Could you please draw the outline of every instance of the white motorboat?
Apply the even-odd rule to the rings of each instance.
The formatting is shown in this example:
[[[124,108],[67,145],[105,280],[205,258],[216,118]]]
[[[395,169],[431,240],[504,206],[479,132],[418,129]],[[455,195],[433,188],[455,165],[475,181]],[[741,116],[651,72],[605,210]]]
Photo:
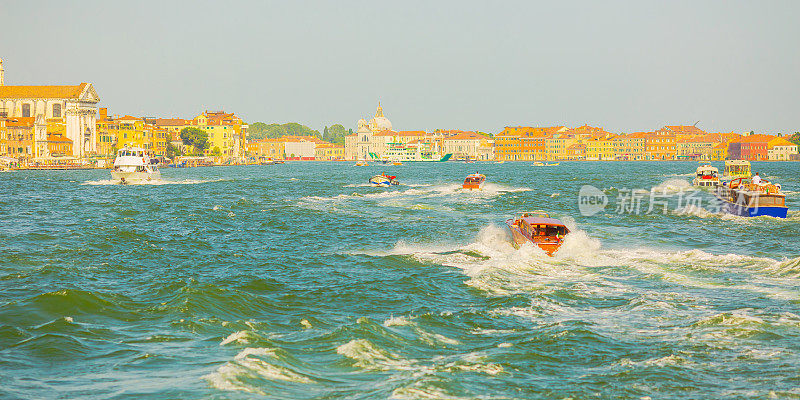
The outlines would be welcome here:
[[[698,167],[696,171],[696,176],[692,182],[694,186],[707,187],[715,187],[720,184],[720,180],[718,174],[718,169],[708,164],[705,164]]]
[[[147,150],[137,147],[126,147],[118,151],[111,174],[114,183],[127,184],[145,183],[160,180],[161,176],[156,160],[149,157]]]

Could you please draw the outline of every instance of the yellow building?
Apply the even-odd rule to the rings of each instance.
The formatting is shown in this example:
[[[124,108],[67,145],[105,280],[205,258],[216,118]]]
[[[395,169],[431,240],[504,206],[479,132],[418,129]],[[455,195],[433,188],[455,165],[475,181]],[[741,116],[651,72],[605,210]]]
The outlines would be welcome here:
[[[261,140],[247,142],[247,155],[253,157],[264,157],[275,160],[276,159],[285,159],[285,141],[278,139],[265,139]]]
[[[588,160],[603,161],[614,160],[614,139],[617,135],[609,134],[599,136],[595,136],[587,140],[586,141],[586,159]]]
[[[568,149],[579,140],[575,138],[567,135],[556,135],[551,138],[545,140],[545,151],[547,160],[565,160],[569,159]]]
[[[100,116],[97,121],[98,145],[99,153],[105,155],[113,155],[116,149],[127,147],[140,147],[149,151],[156,156],[164,155],[166,151],[166,146],[169,141],[169,134],[166,129],[160,128],[153,124],[151,120],[129,116],[117,117],[108,117],[106,109],[101,109]]]
[[[643,132],[637,132],[619,136],[613,139],[614,157],[615,160],[633,161],[645,160],[646,137],[650,134]]]
[[[777,137],[768,141],[768,159],[771,161],[788,161],[793,159],[793,155],[798,155],[798,145],[789,141],[782,137]]]
[[[331,143],[317,142],[315,149],[315,160],[320,161],[337,161],[344,160],[344,146],[338,146]]]
[[[722,142],[712,147],[711,160],[714,161],[722,161],[727,159],[728,147],[728,142]]]
[[[218,150],[221,158],[226,161],[240,161],[245,156],[246,144],[246,136],[248,125],[243,122],[241,118],[232,113],[226,113],[223,111],[206,111],[196,117],[190,122],[192,126],[202,130],[208,134],[210,147],[206,153],[213,154]]]
[[[667,129],[664,129],[648,134],[645,139],[645,149],[644,160],[672,160],[676,159],[676,143],[677,135],[671,130]]]

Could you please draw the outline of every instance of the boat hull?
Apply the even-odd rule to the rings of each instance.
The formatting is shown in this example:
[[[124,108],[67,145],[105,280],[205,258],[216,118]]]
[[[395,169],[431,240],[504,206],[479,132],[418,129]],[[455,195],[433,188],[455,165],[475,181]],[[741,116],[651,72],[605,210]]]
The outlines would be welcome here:
[[[376,176],[369,179],[370,185],[374,187],[389,187],[400,183],[394,179],[389,178],[384,176]]]
[[[729,214],[745,217],[753,217],[766,216],[778,218],[786,218],[788,214],[788,207],[765,206],[757,207],[751,207],[740,204],[733,203],[718,197],[722,204],[721,207],[722,211]]]
[[[159,180],[161,179],[161,175],[159,171],[151,173],[135,171],[133,172],[111,171],[112,178],[112,182],[120,184],[135,184],[146,183]]]

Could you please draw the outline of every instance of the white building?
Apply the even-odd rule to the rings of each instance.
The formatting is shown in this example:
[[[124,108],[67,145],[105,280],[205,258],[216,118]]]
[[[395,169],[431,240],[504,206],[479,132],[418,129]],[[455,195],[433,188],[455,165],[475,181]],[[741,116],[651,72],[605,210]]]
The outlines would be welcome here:
[[[798,155],[798,145],[795,144],[779,136],[778,138],[770,140],[768,143],[768,160],[773,161],[788,161],[793,159],[793,155]]]
[[[288,137],[282,138],[284,141],[284,157],[287,159],[304,159],[311,160],[315,159],[316,143],[312,138],[298,137]]]
[[[64,121],[66,128],[66,137],[73,141],[73,155],[77,157],[83,157],[95,152],[98,146],[96,128],[96,115],[99,98],[91,83],[84,83],[74,86],[4,86],[4,73],[2,65],[2,59],[0,59],[0,114],[5,114],[8,118],[23,117],[29,117],[49,119],[54,118]],[[42,146],[46,153],[47,139],[45,130],[36,130],[35,145],[37,149],[37,157],[46,156],[41,152]]]
[[[375,139],[375,135],[385,131],[392,131],[392,123],[384,116],[382,107],[379,102],[375,116],[368,122],[364,119],[359,119],[355,140],[354,158],[362,160],[370,159],[370,153],[379,153],[384,146],[385,140],[381,139],[380,143]],[[346,139],[346,153],[347,151],[347,137]]]
[[[455,159],[486,160],[494,160],[494,150],[493,141],[487,137],[474,132],[464,132],[443,139],[444,153],[451,153]]]

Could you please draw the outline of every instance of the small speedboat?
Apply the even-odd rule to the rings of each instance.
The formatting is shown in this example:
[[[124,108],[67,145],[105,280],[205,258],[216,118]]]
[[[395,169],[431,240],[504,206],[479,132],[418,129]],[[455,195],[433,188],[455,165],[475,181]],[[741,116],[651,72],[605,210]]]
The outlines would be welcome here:
[[[569,233],[569,230],[562,221],[550,217],[548,213],[541,211],[524,212],[506,221],[507,224],[512,233],[514,246],[518,247],[527,242],[530,242],[544,250],[550,256],[559,249],[563,242],[564,237]]]
[[[380,174],[382,175],[377,175],[370,178],[369,181],[370,184],[375,187],[389,187],[393,185],[398,185],[399,181],[396,180],[396,176],[392,176],[384,174]]]
[[[481,189],[485,182],[486,176],[482,174],[477,173],[469,175],[465,178],[462,188],[464,189],[477,190]]]
[[[727,213],[745,217],[768,216],[779,218],[787,218],[788,208],[785,204],[785,194],[781,191],[781,184],[774,184],[762,179],[760,183],[753,183],[751,178],[736,178],[730,182],[726,182],[719,186],[715,194],[721,205],[721,210]]]
[[[358,160],[355,165],[356,166],[369,166],[369,165],[366,160]]]
[[[548,163],[544,165],[546,166],[559,166],[560,164],[560,162],[555,162],[557,163]]]
[[[392,165],[397,166],[402,166],[403,164],[403,163],[399,161],[396,161],[392,162]]]
[[[545,163],[537,161],[533,163],[533,166],[545,166]]]
[[[704,164],[697,168],[696,172],[696,176],[691,183],[695,186],[704,187],[715,187],[720,184],[720,180],[718,174],[718,169],[708,164]]]
[[[126,147],[118,151],[111,173],[114,183],[123,184],[147,183],[156,180],[160,180],[161,176],[156,159],[151,159],[148,154],[147,150],[139,147]]]

